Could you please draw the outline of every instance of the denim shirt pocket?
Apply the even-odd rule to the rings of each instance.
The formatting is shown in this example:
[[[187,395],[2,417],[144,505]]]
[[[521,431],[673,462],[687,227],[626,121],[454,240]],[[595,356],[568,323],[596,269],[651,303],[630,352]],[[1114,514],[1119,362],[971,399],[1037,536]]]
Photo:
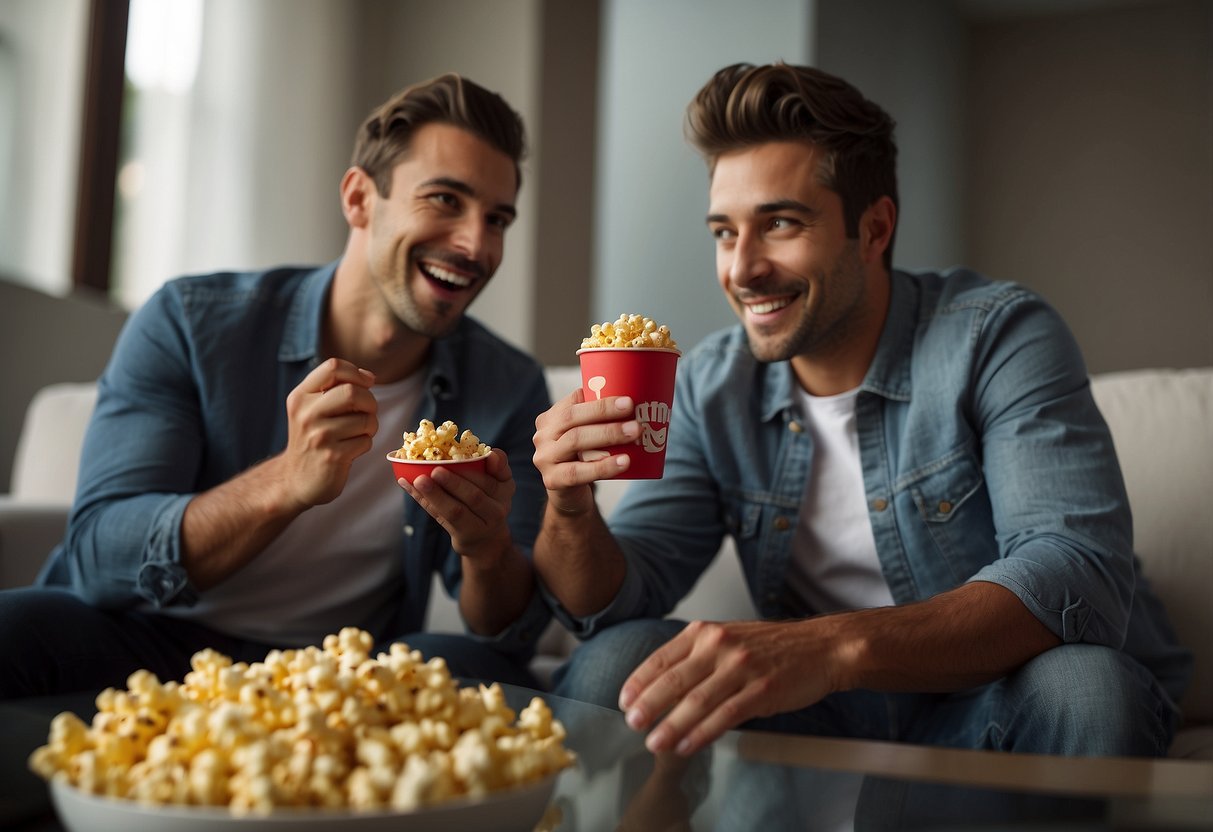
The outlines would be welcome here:
[[[994,550],[995,542],[990,534],[992,515],[981,465],[972,452],[964,449],[926,466],[927,472],[911,484],[909,492],[919,515],[924,522],[924,529],[947,568],[948,575],[935,574],[926,584],[931,584],[930,591],[938,592],[963,582],[996,556]],[[939,572],[919,564],[914,568],[921,581],[923,571]]]

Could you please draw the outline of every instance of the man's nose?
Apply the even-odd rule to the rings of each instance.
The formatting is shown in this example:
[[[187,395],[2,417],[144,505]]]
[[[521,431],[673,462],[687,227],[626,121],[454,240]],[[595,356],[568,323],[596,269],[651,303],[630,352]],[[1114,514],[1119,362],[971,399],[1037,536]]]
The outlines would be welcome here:
[[[763,241],[754,234],[747,231],[741,231],[736,238],[732,250],[732,259],[729,265],[729,280],[735,285],[745,285],[759,277],[765,276],[771,269]]]
[[[453,236],[453,243],[459,253],[471,260],[479,261],[484,248],[487,231],[485,222],[480,218],[473,215],[468,215],[459,220]]]

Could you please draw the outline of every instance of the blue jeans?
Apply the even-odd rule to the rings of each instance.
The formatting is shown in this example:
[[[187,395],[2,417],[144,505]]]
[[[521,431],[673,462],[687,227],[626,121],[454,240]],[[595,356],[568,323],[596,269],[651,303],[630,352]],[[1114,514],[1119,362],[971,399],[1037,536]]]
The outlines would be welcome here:
[[[126,678],[137,669],[149,669],[162,681],[181,680],[190,669],[190,657],[207,646],[238,661],[255,662],[280,645],[264,644],[233,637],[192,622],[146,612],[101,610],[89,605],[67,590],[39,588],[0,590],[0,700],[126,686]],[[411,633],[375,646],[382,650],[393,641],[404,641],[428,658],[444,657],[452,675],[460,678],[504,682],[536,689],[541,685],[521,661],[468,637],[453,634]]]
[[[1139,663],[1120,651],[1096,645],[1067,644],[1046,651],[1006,677],[986,685],[950,694],[884,693],[862,689],[834,694],[807,708],[745,723],[742,727],[832,737],[848,737],[976,749],[1069,755],[1122,756],[1165,756],[1178,723],[1179,712],[1153,676]],[[579,646],[570,660],[554,674],[554,694],[616,708],[621,686],[636,665],[686,626],[682,621],[645,619],[616,624]]]

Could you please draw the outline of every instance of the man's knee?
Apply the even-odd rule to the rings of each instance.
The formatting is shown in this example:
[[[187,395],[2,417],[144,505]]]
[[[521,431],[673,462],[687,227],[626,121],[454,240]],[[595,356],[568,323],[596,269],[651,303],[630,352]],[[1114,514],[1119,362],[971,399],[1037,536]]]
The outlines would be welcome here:
[[[65,651],[80,641],[81,634],[94,631],[88,620],[95,612],[75,596],[65,591],[37,588],[21,588],[0,592],[0,700],[37,695],[56,689]]]
[[[1004,715],[992,729],[1003,734],[1002,742],[1013,750],[1072,755],[1128,756],[1165,756],[1178,718],[1174,707],[1150,672],[1124,652],[1096,645],[1071,644],[1058,646],[1039,655],[1004,680]]]
[[[620,623],[604,629],[577,647],[569,661],[557,671],[554,677],[554,693],[567,698],[576,699],[611,708],[617,708],[620,688],[634,669],[658,648],[671,639],[685,626],[685,622],[668,619],[644,619]]]

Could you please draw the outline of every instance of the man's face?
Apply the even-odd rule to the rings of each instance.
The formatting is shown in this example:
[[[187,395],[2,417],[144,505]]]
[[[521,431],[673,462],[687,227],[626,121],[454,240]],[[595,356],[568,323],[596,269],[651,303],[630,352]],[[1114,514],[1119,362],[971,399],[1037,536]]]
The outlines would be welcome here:
[[[515,166],[510,157],[463,129],[444,124],[428,124],[416,130],[407,155],[393,170],[390,196],[370,195],[368,264],[373,279],[390,310],[411,330],[428,337],[440,337],[450,332],[496,270],[502,259],[505,231],[514,219],[517,182]]]
[[[825,357],[841,351],[865,314],[866,278],[856,241],[846,238],[841,197],[820,184],[817,174],[821,151],[803,143],[778,141],[719,156],[712,176],[708,225],[716,240],[717,279],[745,328],[752,352],[759,360],[769,362],[805,357]]]

